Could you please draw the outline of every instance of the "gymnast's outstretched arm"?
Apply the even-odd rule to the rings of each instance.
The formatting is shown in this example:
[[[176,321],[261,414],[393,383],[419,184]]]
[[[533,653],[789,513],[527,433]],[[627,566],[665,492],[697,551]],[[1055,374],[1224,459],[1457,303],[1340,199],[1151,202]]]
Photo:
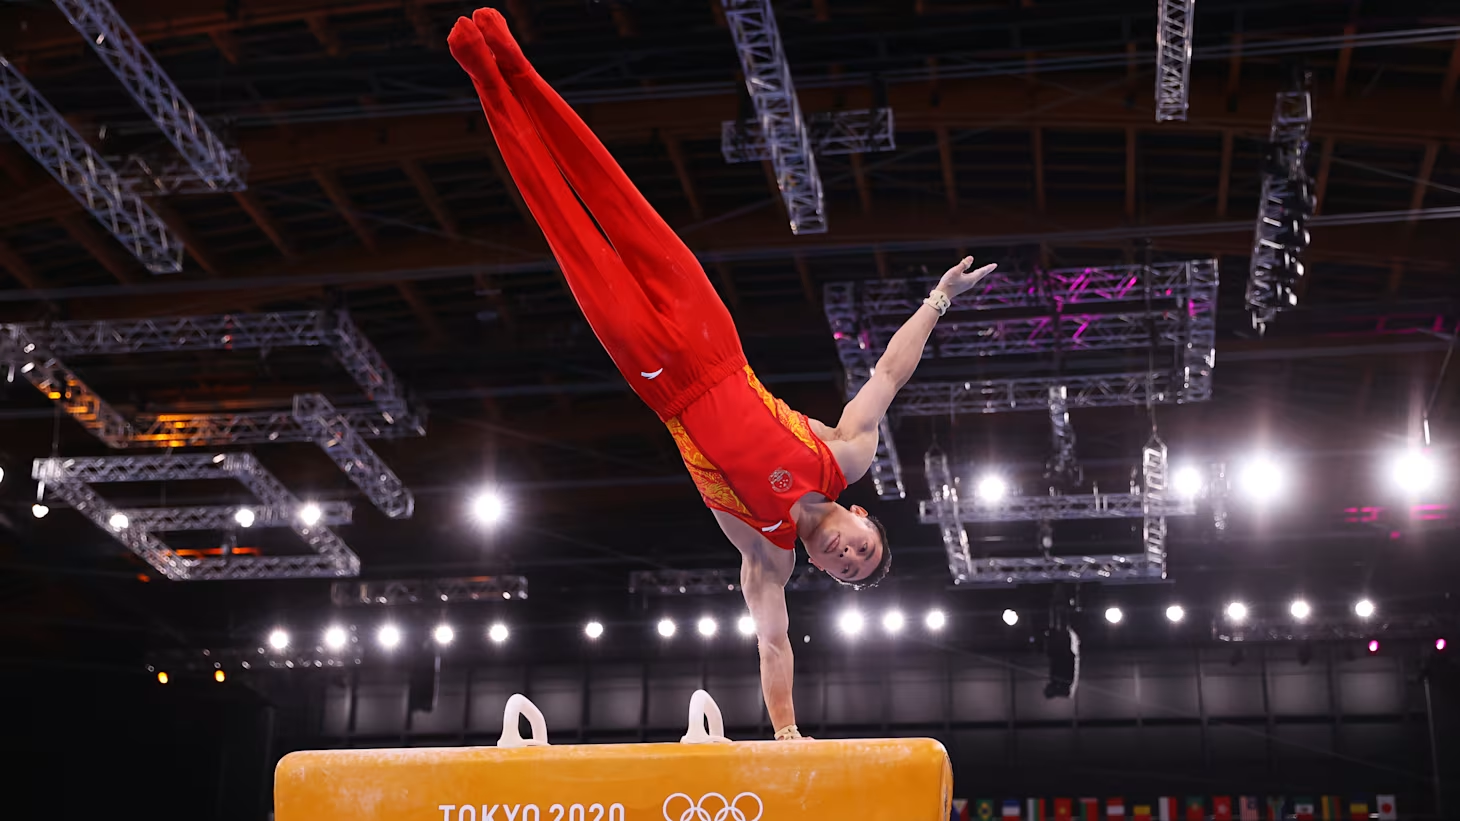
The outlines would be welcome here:
[[[720,511],[714,511],[717,520],[728,537],[742,553],[741,586],[758,638],[762,689],[767,711],[778,738],[797,737],[793,693],[794,656],[788,634],[788,616],[784,589],[795,568],[795,552],[779,548],[740,520]]]

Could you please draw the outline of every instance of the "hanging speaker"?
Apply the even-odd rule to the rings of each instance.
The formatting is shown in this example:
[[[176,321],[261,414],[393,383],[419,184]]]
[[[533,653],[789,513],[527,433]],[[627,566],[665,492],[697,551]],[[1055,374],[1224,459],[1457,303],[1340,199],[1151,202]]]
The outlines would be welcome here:
[[[411,663],[409,674],[408,695],[409,710],[425,712],[432,712],[436,704],[439,690],[440,656],[434,653],[419,653]]]

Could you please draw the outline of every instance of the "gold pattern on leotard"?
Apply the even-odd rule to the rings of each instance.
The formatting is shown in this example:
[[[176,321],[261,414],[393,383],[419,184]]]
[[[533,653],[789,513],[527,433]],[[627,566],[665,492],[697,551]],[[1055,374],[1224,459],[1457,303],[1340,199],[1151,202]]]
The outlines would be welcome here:
[[[750,387],[757,394],[779,423],[792,433],[795,437],[815,453],[819,453],[818,440],[812,432],[805,417],[789,408],[784,402],[771,394],[761,384],[748,364],[744,369]]]
[[[680,452],[685,465],[703,498],[724,510],[749,516],[750,512],[733,490],[721,471],[703,454],[685,429],[679,419],[675,417],[667,420],[666,424]]]

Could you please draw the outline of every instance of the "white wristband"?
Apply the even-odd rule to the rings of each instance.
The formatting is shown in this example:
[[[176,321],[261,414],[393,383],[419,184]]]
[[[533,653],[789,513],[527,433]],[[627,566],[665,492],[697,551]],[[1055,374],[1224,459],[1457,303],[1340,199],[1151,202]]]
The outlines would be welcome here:
[[[934,288],[923,302],[937,312],[940,317],[944,316],[951,304],[951,301],[948,295],[940,290]]]

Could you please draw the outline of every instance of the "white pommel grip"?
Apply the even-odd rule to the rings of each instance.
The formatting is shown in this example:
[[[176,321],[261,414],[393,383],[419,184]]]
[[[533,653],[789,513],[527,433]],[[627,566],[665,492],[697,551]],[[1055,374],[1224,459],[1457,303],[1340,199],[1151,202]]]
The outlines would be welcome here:
[[[503,729],[497,745],[501,748],[516,748],[534,746],[548,746],[546,723],[542,713],[525,695],[515,694],[508,699],[504,712]],[[525,740],[520,734],[519,720],[525,714],[531,727],[531,737]]]
[[[713,698],[704,690],[697,690],[692,696],[689,704],[687,733],[681,738],[681,743],[691,744],[727,743],[731,740],[725,737],[722,713]]]

